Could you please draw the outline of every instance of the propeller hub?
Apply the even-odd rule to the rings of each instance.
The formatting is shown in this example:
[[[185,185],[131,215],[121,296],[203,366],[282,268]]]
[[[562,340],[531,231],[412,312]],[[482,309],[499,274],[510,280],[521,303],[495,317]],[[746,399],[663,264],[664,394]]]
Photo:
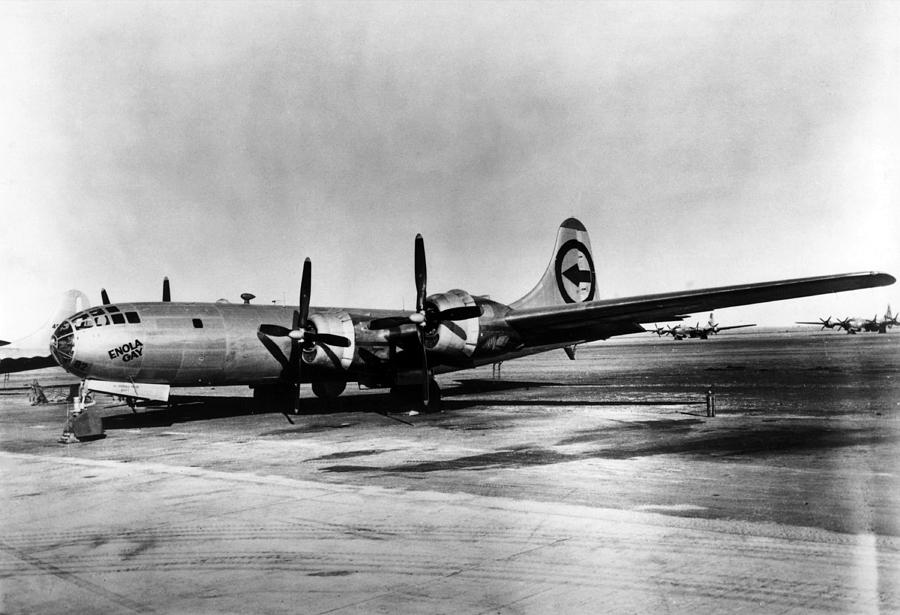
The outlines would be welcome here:
[[[305,336],[305,330],[292,330],[288,333],[288,337],[296,341],[303,341]]]
[[[409,322],[419,325],[423,325],[426,319],[425,314],[420,312],[409,315]]]

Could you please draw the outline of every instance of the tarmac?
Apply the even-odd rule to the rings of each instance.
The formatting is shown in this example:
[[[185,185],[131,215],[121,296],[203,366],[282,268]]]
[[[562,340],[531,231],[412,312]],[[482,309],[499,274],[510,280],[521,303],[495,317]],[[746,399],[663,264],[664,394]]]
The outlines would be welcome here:
[[[104,439],[59,445],[67,403],[29,406],[25,385],[37,377],[52,400],[62,398],[72,380],[59,369],[12,375],[0,393],[0,610],[4,613],[691,613],[900,613],[900,333],[856,335],[807,332],[725,334],[707,341],[631,336],[579,348],[574,362],[560,350],[503,364],[500,379],[488,367],[439,377],[445,396],[443,413],[411,416],[386,393],[350,389],[336,402],[325,404],[304,392],[304,415],[253,414],[245,387],[177,391],[177,406],[131,409],[113,397],[98,395],[94,410],[103,417]],[[718,416],[707,417],[705,393],[714,390]]]

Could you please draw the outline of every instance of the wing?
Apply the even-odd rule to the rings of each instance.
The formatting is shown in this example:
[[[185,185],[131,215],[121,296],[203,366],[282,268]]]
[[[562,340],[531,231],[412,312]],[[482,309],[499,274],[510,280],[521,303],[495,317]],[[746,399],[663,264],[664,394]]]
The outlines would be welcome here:
[[[535,307],[516,310],[507,315],[506,321],[529,342],[603,339],[611,336],[643,331],[639,323],[673,320],[679,315],[722,308],[888,285],[896,281],[892,275],[876,272],[863,272],[730,286],[542,307]]]
[[[737,325],[721,327],[717,327],[716,331],[723,331],[732,329],[736,329],[756,326],[756,324],[743,324],[741,325]]]
[[[0,374],[13,373],[59,366],[56,360],[49,354],[43,356],[32,353],[5,353],[0,356]]]

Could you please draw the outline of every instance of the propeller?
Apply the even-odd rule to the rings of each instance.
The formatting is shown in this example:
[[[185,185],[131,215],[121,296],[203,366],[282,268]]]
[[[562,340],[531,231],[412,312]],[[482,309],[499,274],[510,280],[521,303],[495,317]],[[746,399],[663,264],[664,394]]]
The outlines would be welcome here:
[[[840,320],[835,321],[835,326],[839,326],[846,330],[848,334],[849,333],[855,333],[851,325],[851,318],[847,317],[847,318]]]
[[[408,315],[382,318],[373,320],[368,324],[371,330],[395,328],[409,323],[417,325],[416,332],[422,355],[421,361],[423,382],[423,388],[422,395],[424,404],[428,406],[430,399],[430,382],[427,351],[425,344],[425,337],[426,331],[432,331],[445,321],[466,320],[479,317],[483,314],[483,309],[479,305],[457,307],[440,310],[425,303],[427,294],[427,270],[424,241],[420,233],[415,236],[414,255],[414,275],[416,290],[416,311]]]
[[[299,413],[299,396],[303,362],[301,356],[304,350],[311,350],[314,346],[322,344],[341,347],[350,347],[351,341],[343,336],[316,332],[314,324],[308,320],[309,313],[311,282],[311,260],[306,258],[303,266],[298,309],[293,312],[291,328],[273,324],[260,324],[257,333],[263,343],[285,368],[289,380],[297,383],[297,394],[294,404],[294,413]],[[285,361],[277,346],[268,342],[268,337],[288,337],[291,341],[290,357]]]
[[[658,337],[662,337],[662,336],[671,334],[671,328],[669,324],[664,327],[660,327],[657,323],[654,323],[654,329],[650,332],[656,333]]]

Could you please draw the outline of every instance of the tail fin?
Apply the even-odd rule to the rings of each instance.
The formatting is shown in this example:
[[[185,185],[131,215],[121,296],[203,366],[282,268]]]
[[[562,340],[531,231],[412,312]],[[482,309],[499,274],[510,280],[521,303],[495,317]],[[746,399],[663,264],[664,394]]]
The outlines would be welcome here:
[[[514,309],[518,309],[585,302],[596,299],[596,277],[589,236],[583,224],[575,218],[568,218],[560,225],[550,263],[537,285],[531,291],[510,306]]]

